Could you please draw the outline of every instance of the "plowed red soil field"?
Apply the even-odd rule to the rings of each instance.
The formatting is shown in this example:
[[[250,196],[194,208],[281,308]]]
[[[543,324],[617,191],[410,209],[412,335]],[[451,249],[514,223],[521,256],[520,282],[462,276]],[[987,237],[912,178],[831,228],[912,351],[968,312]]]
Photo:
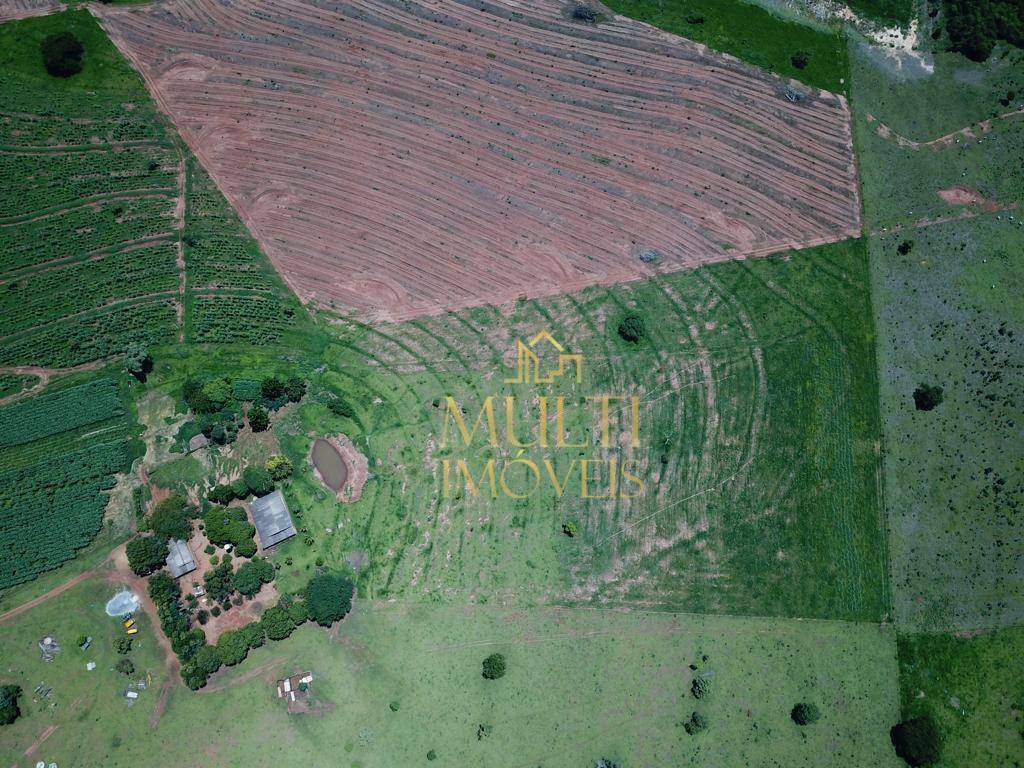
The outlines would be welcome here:
[[[93,6],[116,43],[141,70],[153,93],[300,297],[370,317],[393,319],[580,288],[710,262],[842,239],[860,231],[848,105],[836,95],[788,83],[692,42],[610,14],[599,24],[575,22],[567,6],[548,0],[411,0],[401,3],[366,0],[173,0],[145,6]]]

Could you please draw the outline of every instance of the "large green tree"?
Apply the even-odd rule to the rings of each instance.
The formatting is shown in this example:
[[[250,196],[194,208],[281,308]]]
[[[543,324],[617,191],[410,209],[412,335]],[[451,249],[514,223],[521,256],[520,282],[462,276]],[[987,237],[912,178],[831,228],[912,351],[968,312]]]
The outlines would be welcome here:
[[[142,536],[132,539],[126,546],[126,553],[129,564],[134,573],[141,576],[147,576],[164,565],[168,554],[168,548],[166,542],[155,536]]]
[[[9,685],[0,686],[0,725],[7,725],[13,723],[20,715],[20,709],[18,705],[18,699],[22,692],[21,686],[11,684]]]
[[[306,606],[311,618],[322,626],[327,626],[343,618],[351,610],[354,587],[352,581],[343,573],[323,573],[312,578],[306,588],[305,597]]]

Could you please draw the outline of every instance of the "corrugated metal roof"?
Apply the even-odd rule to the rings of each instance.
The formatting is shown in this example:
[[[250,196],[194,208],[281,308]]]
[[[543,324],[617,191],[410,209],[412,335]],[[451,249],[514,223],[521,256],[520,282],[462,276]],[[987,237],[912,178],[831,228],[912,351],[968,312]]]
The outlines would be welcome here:
[[[169,553],[166,562],[168,568],[172,576],[176,578],[196,570],[197,568],[194,558],[185,541],[173,539],[168,542]]]
[[[251,505],[252,514],[262,548],[267,549],[296,534],[284,497],[279,489],[266,496],[254,500]]]

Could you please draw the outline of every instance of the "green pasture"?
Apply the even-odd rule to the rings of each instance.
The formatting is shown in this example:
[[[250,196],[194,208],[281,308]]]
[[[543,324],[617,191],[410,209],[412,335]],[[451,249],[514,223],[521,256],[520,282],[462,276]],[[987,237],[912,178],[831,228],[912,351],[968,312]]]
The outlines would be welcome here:
[[[514,611],[482,606],[432,606],[359,602],[350,618],[330,632],[306,625],[286,641],[254,650],[242,665],[216,675],[203,693],[174,688],[157,728],[135,728],[116,750],[101,748],[129,726],[118,712],[62,724],[67,745],[96,744],[96,751],[79,750],[76,766],[161,765],[172,752],[180,765],[272,765],[286,753],[290,761],[315,764],[329,756],[332,766],[426,766],[428,751],[436,751],[435,765],[482,766],[500,765],[533,766],[589,765],[604,755],[627,765],[730,765],[783,763],[795,766],[868,765],[897,766],[886,732],[898,715],[895,644],[892,634],[870,625],[549,608]],[[312,714],[288,714],[274,687],[280,675],[312,671]],[[818,723],[801,730],[788,717],[793,704],[813,700],[824,714]],[[498,650],[506,656],[509,671],[500,681],[486,681],[479,675],[482,658]],[[712,681],[710,694],[698,703],[690,694],[691,664]],[[701,710],[711,723],[707,732],[690,737],[681,726],[694,710]],[[5,765],[20,753],[21,741],[0,750]],[[66,762],[71,752],[59,750],[56,734],[51,759]],[[479,726],[490,726],[489,735],[478,736]]]
[[[1024,628],[1016,627],[980,634],[970,633],[965,636],[933,635],[900,636],[898,646],[902,713],[905,718],[931,714],[943,736],[939,768],[967,766],[1011,766],[1019,763],[1024,749],[1024,675],[1020,662],[1024,647]]]

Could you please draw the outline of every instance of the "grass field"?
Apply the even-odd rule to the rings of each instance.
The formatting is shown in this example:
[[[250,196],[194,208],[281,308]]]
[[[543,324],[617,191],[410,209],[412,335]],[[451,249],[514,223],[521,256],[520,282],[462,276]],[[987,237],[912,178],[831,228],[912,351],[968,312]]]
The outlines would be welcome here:
[[[3,24],[0,28],[0,84],[8,98],[0,128],[0,247],[5,256],[0,271],[0,365],[72,366],[121,353],[133,341],[155,346],[179,341],[271,344],[295,328],[303,313],[229,206],[156,110],[140,79],[122,58],[87,11],[68,12]],[[70,29],[86,47],[83,71],[67,79],[51,77],[43,67],[38,45],[48,34]]]
[[[606,0],[605,4],[617,13],[648,23],[672,33],[706,44],[711,48],[732,55],[757,67],[837,93],[846,93],[849,81],[846,39],[842,31],[818,29],[777,15],[759,6],[738,0],[686,0],[679,2],[660,0]],[[808,62],[803,70],[793,65],[792,58],[798,51],[809,54]]]
[[[931,713],[943,734],[942,757],[936,765],[940,768],[959,766],[1011,766],[1020,764],[1024,748],[1024,673],[1019,662],[1024,648],[1024,629],[1017,627],[988,633],[959,637],[936,635],[901,636],[898,644],[903,717],[914,717]]]
[[[296,566],[282,572],[286,585],[297,586],[317,555],[333,563],[361,553],[369,557],[361,585],[368,596],[529,604],[556,601],[660,606],[702,611],[879,620],[889,610],[878,494],[879,470],[872,328],[863,242],[853,242],[762,260],[724,264],[653,280],[516,305],[510,312],[487,308],[376,329],[343,322],[322,360],[327,367],[307,402],[277,423],[277,438],[299,471],[285,488],[314,544],[295,539],[279,548]],[[522,391],[503,383],[516,337],[529,338],[543,328],[584,358],[584,382],[552,389],[575,403],[594,393],[633,393],[641,399],[639,445],[621,456],[636,463],[647,486],[643,498],[582,499],[578,481],[560,496],[547,484],[525,499],[451,493],[444,499],[441,459],[466,459],[475,479],[489,456],[500,462],[514,458],[508,448],[441,449],[446,395],[454,396],[472,421],[488,395],[500,397]],[[313,435],[348,434],[369,457],[371,477],[358,503],[340,505],[313,476],[306,458]],[[619,453],[602,447],[588,409],[575,408],[564,425],[576,443],[589,427],[588,449],[606,459]],[[620,317],[637,307],[648,320],[649,338],[637,346],[623,342],[615,332]],[[561,478],[587,450],[551,449],[550,457]],[[355,409],[351,420],[329,413],[322,389],[341,394]],[[630,426],[628,408],[612,412],[616,436]],[[580,534],[571,540],[560,532],[565,521],[576,521]]]
[[[331,765],[370,767],[427,764],[426,752],[436,750],[438,765],[584,766],[605,755],[629,765],[737,765],[781,762],[799,767],[846,764],[897,765],[887,740],[887,726],[897,715],[895,643],[891,634],[866,625],[556,609],[512,611],[497,608],[361,603],[335,634],[305,626],[286,642],[258,648],[242,666],[211,679],[210,691],[197,694],[175,688],[157,728],[133,727],[113,708],[124,705],[112,689],[96,694],[111,700],[81,722],[70,712],[57,710],[59,728],[46,758],[82,766],[157,765],[172,751],[181,765],[228,764],[267,765],[285,749],[292,761],[314,764],[331,754]],[[289,715],[273,690],[276,677],[312,670],[315,714]],[[36,715],[16,724],[13,739],[0,746],[0,759],[10,765],[47,721]],[[799,733],[788,714],[794,703],[805,698],[819,703],[823,720]],[[507,655],[509,672],[498,682],[480,678],[480,659],[496,649]],[[699,706],[688,692],[693,662],[713,680],[713,691]],[[705,734],[689,737],[680,725],[694,709],[703,709],[712,724]],[[19,649],[47,625],[41,611],[31,625],[19,626]],[[82,685],[83,670],[66,676],[65,687]],[[106,748],[115,732],[123,736],[118,750]],[[478,739],[478,726],[490,725],[491,734]],[[9,628],[0,626],[0,637],[7,646]],[[128,716],[146,715],[150,703]]]

